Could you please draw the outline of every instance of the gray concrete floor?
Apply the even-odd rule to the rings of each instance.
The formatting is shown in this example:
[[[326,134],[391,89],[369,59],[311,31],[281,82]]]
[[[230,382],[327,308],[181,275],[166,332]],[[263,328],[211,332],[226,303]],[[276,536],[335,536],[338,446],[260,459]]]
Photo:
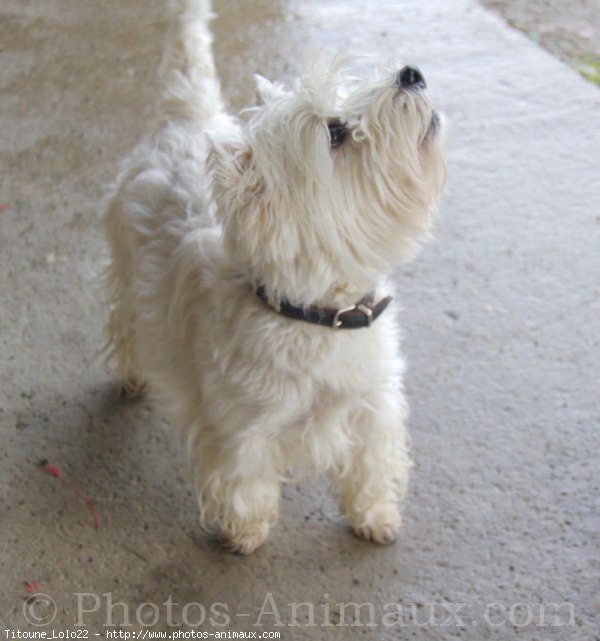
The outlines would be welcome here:
[[[312,0],[216,1],[216,54],[225,92],[235,108],[251,100],[251,72],[286,81],[298,70],[305,50],[322,44],[420,64],[452,125],[448,193],[443,202],[435,241],[415,264],[398,271],[412,416],[415,467],[401,541],[383,549],[351,537],[324,485],[285,488],[281,519],[267,545],[251,558],[232,557],[200,531],[180,441],[150,402],[121,402],[98,356],[103,315],[94,295],[93,275],[104,250],[98,224],[99,202],[122,157],[152,121],[165,20],[162,1],[2,0],[1,47],[0,310],[1,344],[0,397],[0,629],[60,631],[77,623],[77,592],[99,595],[83,597],[82,621],[91,632],[105,636],[110,599],[126,605],[114,609],[113,622],[133,632],[155,617],[151,602],[160,610],[154,631],[180,629],[186,604],[226,604],[203,630],[281,631],[283,639],[461,639],[586,640],[597,638],[599,601],[599,386],[600,182],[597,175],[600,144],[600,93],[575,73],[471,0],[419,2]],[[101,527],[94,529],[84,503],[65,486],[38,468],[45,458],[96,502]],[[375,625],[369,627],[368,605],[356,622],[339,603],[372,603]],[[295,627],[290,603],[311,602],[316,626],[308,626],[308,607],[300,609]],[[27,601],[26,581],[54,600]],[[184,613],[191,622],[201,619],[200,605],[190,605]],[[552,604],[568,604],[554,618]],[[402,625],[391,625],[400,606]]]
[[[526,33],[536,42],[558,57],[576,68],[581,68],[583,61],[594,61],[600,64],[600,3],[595,0],[516,0],[481,0],[482,4],[492,9],[505,18],[510,25]]]

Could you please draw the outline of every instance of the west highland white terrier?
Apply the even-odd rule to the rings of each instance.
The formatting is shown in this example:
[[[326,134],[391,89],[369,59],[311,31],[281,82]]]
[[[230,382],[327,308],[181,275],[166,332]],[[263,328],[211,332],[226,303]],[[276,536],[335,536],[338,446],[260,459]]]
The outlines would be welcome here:
[[[147,385],[167,414],[185,433],[203,525],[217,526],[231,549],[248,554],[263,543],[277,518],[281,483],[327,471],[343,513],[359,536],[382,544],[394,541],[400,524],[399,504],[405,493],[410,462],[405,422],[408,410],[402,386],[404,364],[399,352],[399,334],[387,276],[395,265],[413,258],[428,235],[436,201],[445,180],[443,121],[428,100],[425,81],[417,68],[407,66],[383,73],[365,84],[353,79],[347,58],[316,56],[290,90],[256,75],[259,106],[243,111],[241,121],[225,113],[212,56],[209,0],[178,0],[172,4],[172,21],[162,73],[165,87],[160,106],[161,122],[156,131],[133,152],[119,178],[104,218],[111,256],[104,283],[110,308],[107,348],[116,361],[120,382],[131,395]]]

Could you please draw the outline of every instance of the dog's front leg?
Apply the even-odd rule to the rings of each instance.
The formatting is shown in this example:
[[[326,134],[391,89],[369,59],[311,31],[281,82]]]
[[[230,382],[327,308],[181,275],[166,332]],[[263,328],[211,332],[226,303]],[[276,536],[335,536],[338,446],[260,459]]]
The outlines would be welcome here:
[[[267,540],[270,527],[277,521],[280,490],[280,481],[276,469],[276,458],[269,440],[258,435],[256,430],[248,429],[233,435],[201,434],[196,438],[191,454],[198,499],[204,524],[217,526],[224,541],[233,551],[242,554],[250,554]]]
[[[280,485],[277,477],[261,474],[240,474],[239,478],[228,481],[224,488],[224,492],[229,496],[232,503],[230,515],[219,524],[221,535],[225,543],[231,550],[240,554],[251,554],[267,540],[270,528],[278,519],[278,504],[280,492]]]
[[[357,536],[383,544],[394,542],[401,524],[399,505],[405,493],[408,480],[408,471],[411,465],[404,426],[407,410],[403,396],[396,391],[383,390],[369,395],[358,409],[353,411],[349,418],[355,441],[351,447],[346,459],[334,468],[331,477],[339,499],[341,512],[349,521]]]

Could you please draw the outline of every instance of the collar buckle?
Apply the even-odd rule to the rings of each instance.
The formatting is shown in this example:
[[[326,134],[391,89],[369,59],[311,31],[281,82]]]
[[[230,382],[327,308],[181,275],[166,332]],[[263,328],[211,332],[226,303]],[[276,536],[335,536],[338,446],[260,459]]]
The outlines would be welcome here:
[[[373,310],[369,307],[361,303],[359,303],[348,307],[337,310],[333,318],[332,324],[332,328],[336,330],[342,328],[343,324],[343,320],[340,318],[342,314],[354,311],[358,311],[364,314],[366,318],[367,324],[367,328],[371,326],[373,318]]]

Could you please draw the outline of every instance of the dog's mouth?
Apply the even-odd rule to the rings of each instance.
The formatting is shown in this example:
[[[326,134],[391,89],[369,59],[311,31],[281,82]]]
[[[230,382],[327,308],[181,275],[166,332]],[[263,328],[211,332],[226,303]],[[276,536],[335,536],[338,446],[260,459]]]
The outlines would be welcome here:
[[[433,111],[428,127],[423,138],[423,143],[427,142],[437,135],[440,129],[441,125],[441,119],[439,115],[436,111]]]

